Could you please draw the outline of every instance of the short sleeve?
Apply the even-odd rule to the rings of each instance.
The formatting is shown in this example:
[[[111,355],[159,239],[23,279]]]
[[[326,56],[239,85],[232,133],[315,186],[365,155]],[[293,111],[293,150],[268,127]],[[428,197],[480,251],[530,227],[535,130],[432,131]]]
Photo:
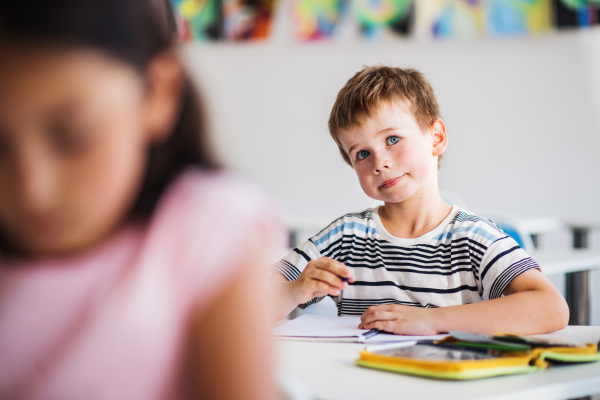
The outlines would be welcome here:
[[[322,256],[313,242],[309,239],[289,252],[283,259],[273,265],[272,268],[276,273],[280,273],[289,281],[293,281],[297,279],[306,267],[309,261],[320,258]],[[304,308],[321,300],[323,297],[319,298],[316,298],[298,307]]]
[[[506,288],[512,280],[522,273],[531,269],[537,269],[541,271],[539,265],[509,236],[507,235],[494,241],[487,249],[482,258],[479,269],[479,273],[482,290],[482,300],[489,300],[501,297]]]

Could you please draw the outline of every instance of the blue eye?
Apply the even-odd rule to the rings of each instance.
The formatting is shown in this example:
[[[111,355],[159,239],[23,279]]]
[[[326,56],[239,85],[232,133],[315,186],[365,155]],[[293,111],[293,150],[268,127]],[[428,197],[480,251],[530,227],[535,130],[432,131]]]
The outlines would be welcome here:
[[[357,153],[357,157],[359,160],[363,160],[364,159],[370,155],[370,152],[366,150],[362,150]]]
[[[387,138],[386,141],[388,145],[392,145],[396,144],[399,140],[399,137],[397,136],[391,136]]]

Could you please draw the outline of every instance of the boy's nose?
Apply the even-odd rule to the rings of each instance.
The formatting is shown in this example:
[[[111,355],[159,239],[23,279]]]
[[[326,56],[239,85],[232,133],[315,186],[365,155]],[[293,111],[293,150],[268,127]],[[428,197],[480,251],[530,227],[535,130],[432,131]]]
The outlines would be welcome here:
[[[377,174],[381,173],[382,171],[390,168],[389,158],[383,156],[379,156],[375,155],[374,158],[374,173]]]

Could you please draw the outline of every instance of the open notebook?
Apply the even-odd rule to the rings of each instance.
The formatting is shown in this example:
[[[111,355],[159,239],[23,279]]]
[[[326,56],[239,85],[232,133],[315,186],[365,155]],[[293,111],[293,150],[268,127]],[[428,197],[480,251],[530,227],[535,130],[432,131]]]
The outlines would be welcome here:
[[[415,336],[395,335],[374,330],[358,329],[357,327],[360,323],[360,317],[348,317],[326,316],[305,314],[295,319],[287,322],[273,329],[272,336],[277,339],[288,340],[319,341],[338,342],[379,343],[424,340],[439,340],[444,338],[449,335]]]

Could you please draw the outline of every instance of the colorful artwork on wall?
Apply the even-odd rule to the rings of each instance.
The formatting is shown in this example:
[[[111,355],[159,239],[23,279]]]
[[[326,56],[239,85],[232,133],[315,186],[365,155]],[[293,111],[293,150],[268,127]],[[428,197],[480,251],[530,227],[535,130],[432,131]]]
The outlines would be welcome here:
[[[484,13],[483,0],[419,0],[416,5],[415,26],[415,32],[418,37],[437,38],[450,38],[479,37],[484,34]]]
[[[488,35],[493,37],[504,36],[519,36],[549,31],[552,27],[552,5],[551,0],[486,0],[486,13],[485,22]]]
[[[292,0],[292,15],[294,27],[294,33],[297,38],[303,41],[310,41],[324,39],[333,37],[340,22],[346,13],[348,0]]]
[[[222,10],[223,20],[223,37],[228,40],[239,40],[262,39],[268,37],[270,30],[274,8],[275,0],[223,0],[223,6]]]
[[[221,36],[220,17],[220,3],[216,0],[171,0],[176,21],[179,38],[184,41],[192,40],[199,41],[215,40]]]
[[[411,33],[412,27],[414,20],[414,9],[416,1],[410,0],[353,0],[353,7],[354,14],[360,24],[361,30],[364,36],[370,39],[378,39],[390,33],[394,33],[404,35]]]
[[[556,26],[560,28],[585,27],[589,27],[600,23],[600,0],[554,0],[555,18]]]
[[[163,15],[170,31],[175,31],[174,26],[180,39],[184,41],[210,41],[223,39],[236,41],[267,38],[270,33],[276,4],[281,2],[290,7],[294,36],[301,41],[307,42],[335,37],[341,23],[350,9],[365,38],[376,40],[394,34],[407,36],[414,34],[418,37],[447,39],[481,37],[523,36],[548,31],[554,28],[584,28],[600,24],[600,0],[160,0],[171,5]]]

